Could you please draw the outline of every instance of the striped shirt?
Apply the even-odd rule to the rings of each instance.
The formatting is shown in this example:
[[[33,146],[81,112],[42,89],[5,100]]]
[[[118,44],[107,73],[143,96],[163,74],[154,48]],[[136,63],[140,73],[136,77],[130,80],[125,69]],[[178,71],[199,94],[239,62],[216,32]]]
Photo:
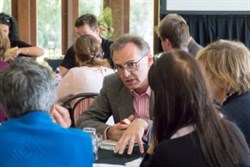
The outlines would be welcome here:
[[[134,90],[131,90],[131,93],[133,97],[133,102],[134,114],[135,118],[149,119],[149,102],[151,91],[150,87],[148,87],[147,91],[145,93],[141,94],[140,95],[135,92]]]

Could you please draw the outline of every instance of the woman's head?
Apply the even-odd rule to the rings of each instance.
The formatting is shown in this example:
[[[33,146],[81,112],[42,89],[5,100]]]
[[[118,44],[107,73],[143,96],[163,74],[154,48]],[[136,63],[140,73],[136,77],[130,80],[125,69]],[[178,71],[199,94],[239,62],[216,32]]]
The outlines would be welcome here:
[[[159,141],[165,138],[169,138],[179,129],[185,126],[192,124],[196,124],[202,114],[204,108],[208,106],[213,106],[210,98],[204,78],[197,62],[191,55],[184,51],[175,49],[171,51],[162,54],[160,58],[151,66],[148,76],[149,84],[154,93],[155,100],[153,117],[154,119],[156,136]]]
[[[19,40],[20,38],[19,36],[17,22],[16,23],[15,19],[8,15],[4,13],[0,13],[0,30],[1,30],[8,36],[10,40]]]
[[[10,65],[0,73],[0,95],[1,103],[5,111],[9,117],[18,117],[32,111],[36,111],[39,110],[49,112],[52,106],[56,100],[56,94],[55,89],[56,87],[55,82],[51,75],[50,71],[45,67],[32,60],[31,58],[25,57],[19,57],[10,63]]]
[[[211,85],[215,88],[220,89],[225,89],[228,95],[235,93],[240,94],[250,90],[250,53],[243,43],[234,41],[223,40],[219,40],[210,44],[204,48],[199,52],[197,56],[197,60],[205,67],[206,73]]]
[[[0,59],[5,60],[7,59],[7,51],[10,47],[10,43],[8,38],[6,34],[0,29]]]
[[[73,47],[76,54],[76,59],[80,66],[84,66],[85,65],[90,66],[103,65],[99,63],[102,62],[99,57],[101,53],[101,45],[99,41],[93,36],[88,34],[84,34],[77,38]]]

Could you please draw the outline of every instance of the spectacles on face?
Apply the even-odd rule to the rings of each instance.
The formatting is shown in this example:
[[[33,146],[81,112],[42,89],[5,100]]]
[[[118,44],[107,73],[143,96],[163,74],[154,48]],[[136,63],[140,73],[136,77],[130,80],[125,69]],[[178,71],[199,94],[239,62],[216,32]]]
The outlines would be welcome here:
[[[139,59],[138,61],[134,62],[129,62],[124,65],[125,66],[119,65],[115,65],[115,71],[119,73],[122,73],[125,69],[130,72],[133,72],[137,70],[138,68],[138,66],[142,59],[148,55],[150,53],[148,53],[146,54]]]

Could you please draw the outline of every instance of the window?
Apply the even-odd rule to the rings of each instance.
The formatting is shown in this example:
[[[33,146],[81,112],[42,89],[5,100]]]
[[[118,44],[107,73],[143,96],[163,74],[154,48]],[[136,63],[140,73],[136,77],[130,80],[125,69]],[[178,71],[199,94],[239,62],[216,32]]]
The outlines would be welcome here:
[[[83,14],[90,13],[96,15],[98,18],[99,16],[100,15],[103,8],[103,0],[79,0],[79,16]]]
[[[0,11],[5,13],[11,15],[11,0],[0,0]]]
[[[61,21],[61,0],[37,0],[37,34],[38,46],[44,48],[45,52],[45,56],[52,58],[57,55],[61,55],[61,43],[62,37],[61,39],[62,34]]]
[[[149,43],[151,51],[153,52],[153,40],[154,20],[153,22],[154,14],[154,1],[150,0],[131,0],[130,3],[130,33],[136,34],[140,36]]]

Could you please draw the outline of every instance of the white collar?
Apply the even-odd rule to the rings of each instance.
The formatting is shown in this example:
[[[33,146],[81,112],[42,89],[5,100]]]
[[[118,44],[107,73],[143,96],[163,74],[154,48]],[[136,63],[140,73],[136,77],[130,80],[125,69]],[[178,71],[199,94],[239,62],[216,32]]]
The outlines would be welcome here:
[[[190,133],[194,131],[195,130],[194,125],[190,125],[185,127],[184,127],[180,129],[173,135],[172,135],[170,139],[174,139],[180,137],[181,137]]]

